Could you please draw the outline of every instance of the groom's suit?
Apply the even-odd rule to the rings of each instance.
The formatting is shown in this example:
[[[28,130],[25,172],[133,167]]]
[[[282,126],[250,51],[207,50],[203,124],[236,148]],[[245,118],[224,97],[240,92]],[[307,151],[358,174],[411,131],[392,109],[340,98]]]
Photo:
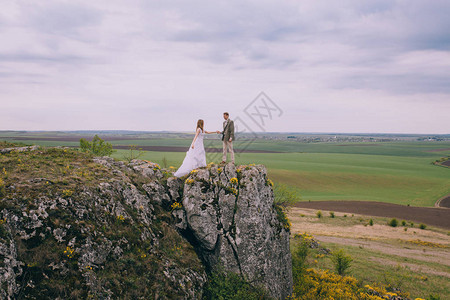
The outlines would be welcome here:
[[[222,161],[226,161],[227,159],[227,148],[230,153],[231,158],[231,162],[234,163],[234,153],[233,148],[232,141],[234,141],[234,123],[232,120],[228,119],[223,122],[223,130],[222,134],[223,146],[223,157]]]

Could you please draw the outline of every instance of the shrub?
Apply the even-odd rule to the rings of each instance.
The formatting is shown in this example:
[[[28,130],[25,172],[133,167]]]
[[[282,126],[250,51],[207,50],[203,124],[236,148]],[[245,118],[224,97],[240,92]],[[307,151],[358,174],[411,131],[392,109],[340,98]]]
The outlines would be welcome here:
[[[167,168],[168,164],[166,157],[164,156],[162,159],[162,164],[164,168]]]
[[[305,290],[305,274],[307,267],[306,261],[309,251],[309,243],[306,239],[302,239],[300,243],[296,247],[293,251],[292,256],[292,267],[294,287],[294,293],[299,294]]]
[[[351,266],[352,261],[353,261],[351,257],[345,253],[342,249],[339,250],[333,253],[332,260],[333,261],[336,272],[340,275],[344,275],[348,270]]]
[[[100,156],[108,156],[112,154],[113,152],[111,143],[106,142],[97,135],[95,135],[92,141],[93,142],[90,142],[84,138],[80,139],[80,147],[81,151],[85,152],[89,152],[95,155]]]
[[[421,223],[419,226],[420,229],[426,229],[427,226],[425,224]]]
[[[322,212],[319,210],[318,212],[317,210],[316,216],[319,218],[323,217],[322,216]]]
[[[283,184],[279,184],[277,183],[274,187],[274,203],[281,206],[286,207],[295,203],[299,201],[301,199],[300,198],[297,193],[294,189]]]
[[[331,212],[329,213],[331,218],[335,218],[335,213],[333,212]]]
[[[403,225],[401,226],[406,226],[406,221],[404,220],[402,220],[401,224]]]
[[[204,289],[204,299],[236,300],[241,299],[257,300],[258,299],[271,299],[263,287],[252,285],[239,275],[231,272],[227,273],[222,270],[220,270],[210,275]]]
[[[5,185],[3,179],[0,178],[0,198],[4,197],[6,194]]]
[[[369,221],[369,225],[372,226],[374,225],[373,219],[370,219]]]
[[[277,213],[277,217],[278,221],[282,224],[283,228],[288,231],[290,230],[291,224],[290,220],[289,220],[285,211],[285,208],[279,205],[275,204],[273,206]]]
[[[392,219],[388,222],[388,225],[392,227],[396,227],[398,226],[398,222],[397,219],[394,218]]]

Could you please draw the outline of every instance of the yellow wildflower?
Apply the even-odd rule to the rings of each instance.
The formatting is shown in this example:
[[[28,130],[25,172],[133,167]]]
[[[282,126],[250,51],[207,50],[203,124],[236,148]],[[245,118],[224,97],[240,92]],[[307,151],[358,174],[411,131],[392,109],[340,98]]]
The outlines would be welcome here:
[[[72,196],[73,192],[72,190],[66,189],[62,191],[63,193],[63,197],[68,197]]]
[[[175,210],[181,208],[182,208],[182,204],[178,202],[174,202],[171,206],[172,209]]]
[[[237,184],[238,183],[238,179],[235,177],[234,177],[230,179],[230,182],[233,184]]]
[[[68,246],[67,246],[65,251],[64,252],[68,258],[73,258],[74,249],[72,247]]]

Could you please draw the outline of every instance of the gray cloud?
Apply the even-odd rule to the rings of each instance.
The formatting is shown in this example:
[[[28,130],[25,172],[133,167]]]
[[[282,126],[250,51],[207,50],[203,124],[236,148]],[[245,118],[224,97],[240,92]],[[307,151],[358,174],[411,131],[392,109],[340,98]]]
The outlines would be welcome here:
[[[82,30],[87,30],[91,27],[100,25],[103,14],[99,10],[86,6],[85,4],[68,2],[64,3],[56,2],[47,6],[41,3],[31,4],[24,7],[23,16],[25,19],[24,25],[42,33],[54,34],[60,36],[66,36],[71,38],[89,41],[89,39],[85,39],[86,35]]]
[[[237,112],[261,90],[265,90],[291,111],[308,111],[305,120],[311,117],[308,124],[297,123],[295,115],[279,124],[273,130],[303,131],[308,125],[315,124],[309,131],[348,129],[347,112],[360,113],[360,119],[355,117],[362,131],[385,131],[395,127],[395,120],[387,125],[366,112],[367,108],[388,115],[384,107],[395,109],[407,107],[409,102],[415,104],[404,111],[409,120],[424,111],[444,111],[449,108],[450,79],[450,3],[444,0],[426,1],[367,1],[347,0],[336,3],[325,1],[276,2],[272,1],[155,1],[133,0],[125,2],[75,0],[70,2],[49,1],[31,4],[19,1],[7,2],[0,13],[0,91],[10,107],[0,113],[0,120],[11,120],[19,107],[39,105],[39,122],[27,122],[28,126],[58,127],[51,123],[52,112],[55,108],[77,121],[90,112],[107,112],[114,120],[102,121],[110,127],[139,130],[139,124],[145,124],[146,128],[180,130],[180,126],[203,113],[224,109],[224,100],[229,107],[225,109]],[[436,130],[450,127],[445,118],[433,118]],[[68,127],[79,129],[80,123],[63,118]],[[160,128],[171,115],[177,115],[177,120]],[[147,110],[165,116],[148,118]],[[359,104],[363,98],[371,99],[363,109]],[[401,119],[397,124],[401,130],[408,131]],[[92,120],[81,125],[95,127],[96,122]],[[287,124],[294,124],[298,129],[286,128]],[[27,89],[27,83],[37,89]],[[436,105],[424,105],[432,100]],[[0,121],[0,128],[8,127]]]

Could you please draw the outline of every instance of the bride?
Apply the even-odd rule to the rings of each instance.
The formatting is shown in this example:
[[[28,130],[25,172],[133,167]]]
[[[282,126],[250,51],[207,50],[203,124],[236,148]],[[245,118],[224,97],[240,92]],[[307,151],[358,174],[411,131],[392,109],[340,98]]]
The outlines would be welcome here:
[[[186,156],[182,164],[178,170],[173,175],[177,177],[181,177],[187,174],[194,169],[201,167],[206,167],[206,158],[203,140],[205,134],[209,134],[218,133],[218,131],[214,132],[204,131],[203,126],[204,128],[204,121],[200,118],[197,123],[196,133],[192,143],[189,149],[186,153]]]

